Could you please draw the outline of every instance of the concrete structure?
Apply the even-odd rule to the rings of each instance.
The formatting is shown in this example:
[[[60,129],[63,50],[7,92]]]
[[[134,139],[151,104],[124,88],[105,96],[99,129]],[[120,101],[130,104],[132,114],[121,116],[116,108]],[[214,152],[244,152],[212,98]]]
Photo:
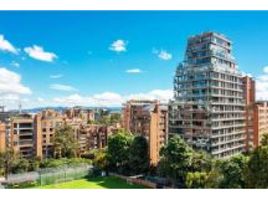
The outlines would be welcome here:
[[[80,118],[81,119],[85,122],[94,121],[95,119],[95,112],[92,110],[88,109],[84,109],[81,107],[76,107],[68,109],[65,112],[66,117],[70,119],[76,118]]]
[[[80,150],[80,154],[86,153],[87,151],[95,149],[101,149],[106,147],[107,146],[108,136],[112,132],[110,128],[108,126],[102,125],[92,124],[88,124],[86,125],[81,125],[77,132],[77,139],[79,144]]]
[[[8,147],[12,148],[17,153],[22,155],[22,157],[27,158],[39,157],[41,159],[48,158],[53,155],[53,144],[52,142],[56,129],[64,125],[72,126],[74,134],[77,139],[80,146],[80,154],[84,153],[89,150],[103,148],[107,146],[107,140],[109,135],[112,134],[118,130],[117,124],[112,126],[97,124],[89,124],[87,123],[94,120],[94,112],[90,110],[85,110],[77,108],[67,110],[65,114],[59,113],[51,109],[47,109],[39,113],[33,115],[4,112],[3,108],[0,108],[1,116],[4,122],[0,122],[0,152],[5,150]]]
[[[6,127],[5,123],[4,123],[0,121],[0,153],[5,151],[6,149]]]
[[[15,152],[20,154],[22,157],[27,158],[31,158],[36,156],[35,151],[35,141],[34,137],[35,133],[34,120],[32,116],[27,114],[20,114],[16,116],[11,118],[9,127],[10,129],[10,134],[9,143],[10,147],[14,149]]]
[[[254,137],[256,137],[256,134],[254,134],[254,117],[255,97],[255,81],[250,77],[246,76],[244,77],[243,78],[243,87],[245,103],[246,104],[245,109],[245,120],[246,126],[245,124],[246,143],[245,149],[246,151],[250,151],[257,146],[254,143]]]
[[[59,128],[63,123],[63,118],[61,114],[50,109],[46,109],[48,110],[43,110],[41,113],[36,116],[36,118],[39,118],[35,121],[39,122],[40,121],[40,127],[37,132],[36,134],[38,143],[40,144],[40,141],[38,141],[39,136],[43,137],[41,139],[41,146],[37,147],[37,149],[42,149],[41,157],[46,157],[44,158],[51,157],[52,155],[52,140],[54,136],[54,134],[57,128]],[[37,128],[39,125],[37,124],[36,124]],[[40,131],[41,131],[41,135],[40,135]],[[38,154],[39,156],[41,155],[39,154]]]
[[[127,130],[137,135],[141,135],[148,139],[149,147],[149,151],[150,161],[151,165],[156,165],[159,160],[159,152],[161,147],[166,143],[167,139],[168,128],[167,111],[167,106],[160,105],[159,101],[148,101],[130,100],[124,104],[123,113],[123,127]]]
[[[255,148],[259,146],[261,144],[261,140],[264,134],[268,134],[268,101],[257,101],[254,106],[254,121],[253,130],[254,128],[253,144]]]
[[[177,68],[174,80],[174,100],[169,103],[169,130],[170,134],[180,134],[186,141],[186,142],[195,148],[205,150],[217,158],[222,158],[232,156],[245,150],[245,103],[243,99],[242,76],[236,67],[235,61],[231,53],[232,49],[231,41],[224,36],[220,34],[212,32],[207,32],[189,38],[185,55],[185,60]]]

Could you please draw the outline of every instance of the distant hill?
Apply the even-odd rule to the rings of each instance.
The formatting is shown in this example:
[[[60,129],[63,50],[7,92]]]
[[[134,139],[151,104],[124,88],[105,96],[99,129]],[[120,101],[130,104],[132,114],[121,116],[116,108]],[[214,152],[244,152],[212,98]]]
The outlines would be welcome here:
[[[67,109],[72,108],[70,107],[38,107],[36,108],[26,109],[22,109],[22,112],[27,113],[38,113],[42,111],[43,110],[48,109],[52,109],[56,111],[61,113],[62,112],[66,110]],[[111,112],[116,113],[121,112],[122,107],[91,107],[75,106],[77,107],[85,109],[90,109],[95,110],[102,109],[106,109]],[[18,110],[9,110],[12,112],[18,112]]]

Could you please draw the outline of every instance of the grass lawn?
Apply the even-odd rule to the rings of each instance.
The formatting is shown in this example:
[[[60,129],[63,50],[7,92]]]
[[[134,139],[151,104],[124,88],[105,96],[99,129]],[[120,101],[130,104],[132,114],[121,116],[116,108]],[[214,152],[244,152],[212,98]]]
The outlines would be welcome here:
[[[69,182],[60,183],[51,185],[47,185],[38,187],[36,188],[45,189],[110,189],[108,188],[115,189],[126,189],[145,188],[144,186],[133,184],[129,184],[125,181],[119,178],[110,176],[111,177],[101,177],[85,179],[74,180]]]

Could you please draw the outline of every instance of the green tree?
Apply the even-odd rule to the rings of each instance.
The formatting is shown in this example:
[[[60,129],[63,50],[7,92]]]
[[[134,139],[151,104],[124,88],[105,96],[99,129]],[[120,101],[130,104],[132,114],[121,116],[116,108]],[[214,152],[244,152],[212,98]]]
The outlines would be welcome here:
[[[97,167],[98,169],[106,171],[108,166],[107,155],[107,150],[105,149],[100,149],[102,150],[98,150],[94,152],[94,154],[93,165]]]
[[[149,171],[149,151],[148,143],[146,138],[142,136],[136,136],[130,146],[129,151],[129,163],[130,169],[132,174],[141,174]]]
[[[247,177],[247,187],[254,188],[268,188],[268,146],[261,146],[256,149],[253,152],[250,156],[248,164]]]
[[[186,176],[186,183],[185,183],[187,188],[204,188],[206,187],[207,177],[208,179],[208,174],[205,172],[188,172]]]
[[[267,133],[262,135],[261,145],[264,146],[268,146],[268,134]]]
[[[37,157],[30,159],[29,162],[30,166],[29,167],[29,171],[35,171],[39,169],[41,161],[41,159]]]
[[[24,158],[21,158],[14,160],[12,164],[11,171],[13,173],[21,173],[29,171],[30,167],[30,163],[29,160],[28,160]]]
[[[129,167],[128,163],[129,157],[129,150],[132,140],[132,135],[124,131],[120,130],[118,133],[108,138],[108,144],[107,157],[109,168],[111,171],[120,173],[124,174],[128,174],[129,172]]]
[[[121,114],[119,113],[111,113],[110,116],[110,122],[111,124],[120,123],[121,119]]]
[[[169,140],[167,145],[161,149],[160,154],[162,158],[160,160],[160,174],[164,175],[171,180],[174,186],[176,185],[180,187],[185,187],[185,184],[186,176],[189,170],[191,162],[192,149],[178,136],[175,136],[170,139]]]
[[[0,163],[1,173],[3,173],[7,179],[8,174],[10,174],[12,169],[13,164],[15,160],[17,157],[17,156],[13,150],[14,149],[7,148],[6,151],[0,154]]]
[[[189,170],[192,172],[209,172],[212,168],[212,161],[213,161],[212,157],[205,152],[201,151],[192,151],[191,157],[190,168]]]
[[[66,157],[68,158],[77,157],[78,151],[78,143],[73,130],[72,127],[66,125],[56,130],[55,133],[53,140],[53,153],[55,158],[59,158]]]
[[[220,172],[222,173],[223,177],[222,181],[220,182],[220,186],[218,187],[225,188],[245,188],[246,184],[246,179],[245,175],[247,167],[248,162],[248,158],[245,156],[241,154],[230,158],[231,159],[221,161],[220,168]]]
[[[110,125],[110,117],[107,115],[103,115],[105,116],[101,116],[101,118],[96,122],[99,124]]]

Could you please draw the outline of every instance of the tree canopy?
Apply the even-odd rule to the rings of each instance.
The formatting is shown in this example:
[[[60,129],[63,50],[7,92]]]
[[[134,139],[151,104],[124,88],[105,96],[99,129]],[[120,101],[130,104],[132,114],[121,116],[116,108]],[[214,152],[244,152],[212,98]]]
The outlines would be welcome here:
[[[62,127],[57,129],[55,132],[52,143],[53,143],[53,153],[55,158],[60,158],[65,157],[69,158],[73,157],[77,157],[78,149],[78,144],[76,136],[75,136],[73,128],[69,126],[65,125]]]
[[[136,136],[133,140],[130,146],[129,151],[129,164],[131,172],[134,175],[138,174],[142,174],[148,171],[149,167],[149,151],[148,142],[146,138],[142,136]]]

